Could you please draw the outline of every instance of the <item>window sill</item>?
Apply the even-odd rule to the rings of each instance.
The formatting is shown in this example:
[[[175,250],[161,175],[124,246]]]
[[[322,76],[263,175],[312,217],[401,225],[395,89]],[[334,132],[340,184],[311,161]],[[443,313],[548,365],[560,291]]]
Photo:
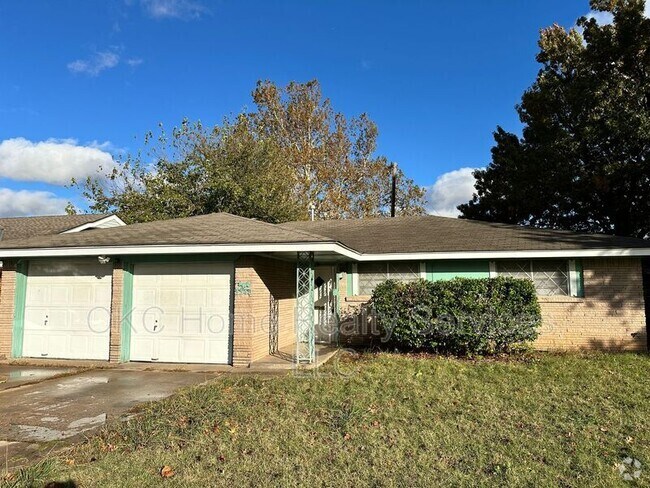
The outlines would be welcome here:
[[[371,300],[372,296],[368,295],[354,295],[356,296],[351,296],[345,297],[345,301],[351,303],[365,303]]]
[[[541,303],[581,303],[585,301],[584,297],[562,296],[538,296],[538,301]]]

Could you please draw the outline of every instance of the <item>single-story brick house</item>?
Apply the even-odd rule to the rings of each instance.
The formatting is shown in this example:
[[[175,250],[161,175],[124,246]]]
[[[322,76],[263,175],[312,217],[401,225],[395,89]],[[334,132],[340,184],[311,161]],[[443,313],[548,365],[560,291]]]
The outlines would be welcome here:
[[[404,280],[468,277],[516,276],[532,278],[540,297],[544,324],[536,346],[542,349],[589,348],[647,350],[647,339],[641,259],[650,255],[650,242],[638,239],[545,230],[430,216],[284,223],[276,225],[222,213],[187,218],[0,241],[0,257],[4,264],[0,296],[0,359],[32,358],[227,364],[241,367],[294,344],[297,361],[313,361],[314,344],[338,342],[343,323],[352,321],[376,284],[388,278]]]

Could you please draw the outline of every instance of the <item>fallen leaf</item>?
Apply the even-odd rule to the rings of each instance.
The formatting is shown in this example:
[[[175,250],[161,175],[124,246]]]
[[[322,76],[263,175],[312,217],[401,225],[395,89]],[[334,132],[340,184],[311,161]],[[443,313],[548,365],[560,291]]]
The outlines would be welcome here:
[[[160,473],[161,477],[166,478],[170,478],[174,476],[175,474],[174,470],[169,466],[166,465],[161,468]]]

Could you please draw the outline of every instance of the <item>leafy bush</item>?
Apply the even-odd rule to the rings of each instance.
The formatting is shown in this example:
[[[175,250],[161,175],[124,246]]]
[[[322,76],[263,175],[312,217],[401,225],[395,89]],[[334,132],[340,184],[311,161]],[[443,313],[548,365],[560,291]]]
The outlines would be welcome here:
[[[399,347],[413,349],[422,349],[459,354],[491,354],[520,348],[537,337],[542,317],[533,283],[529,280],[498,277],[482,279],[457,278],[449,281],[428,282],[424,280],[408,283],[403,283],[390,280],[377,286],[372,297],[372,304],[382,332],[389,342]]]

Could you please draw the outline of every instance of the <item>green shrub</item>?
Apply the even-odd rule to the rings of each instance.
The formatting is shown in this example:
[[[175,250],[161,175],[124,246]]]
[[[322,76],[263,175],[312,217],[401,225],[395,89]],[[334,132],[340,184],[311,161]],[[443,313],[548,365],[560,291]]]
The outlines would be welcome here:
[[[448,281],[429,282],[424,280],[408,283],[403,283],[389,280],[377,286],[372,297],[372,305],[384,337],[392,344],[401,348],[421,349],[458,354],[490,354],[510,351],[520,348],[537,337],[541,318],[540,310],[533,284],[530,280],[500,277],[481,279],[458,278]]]

